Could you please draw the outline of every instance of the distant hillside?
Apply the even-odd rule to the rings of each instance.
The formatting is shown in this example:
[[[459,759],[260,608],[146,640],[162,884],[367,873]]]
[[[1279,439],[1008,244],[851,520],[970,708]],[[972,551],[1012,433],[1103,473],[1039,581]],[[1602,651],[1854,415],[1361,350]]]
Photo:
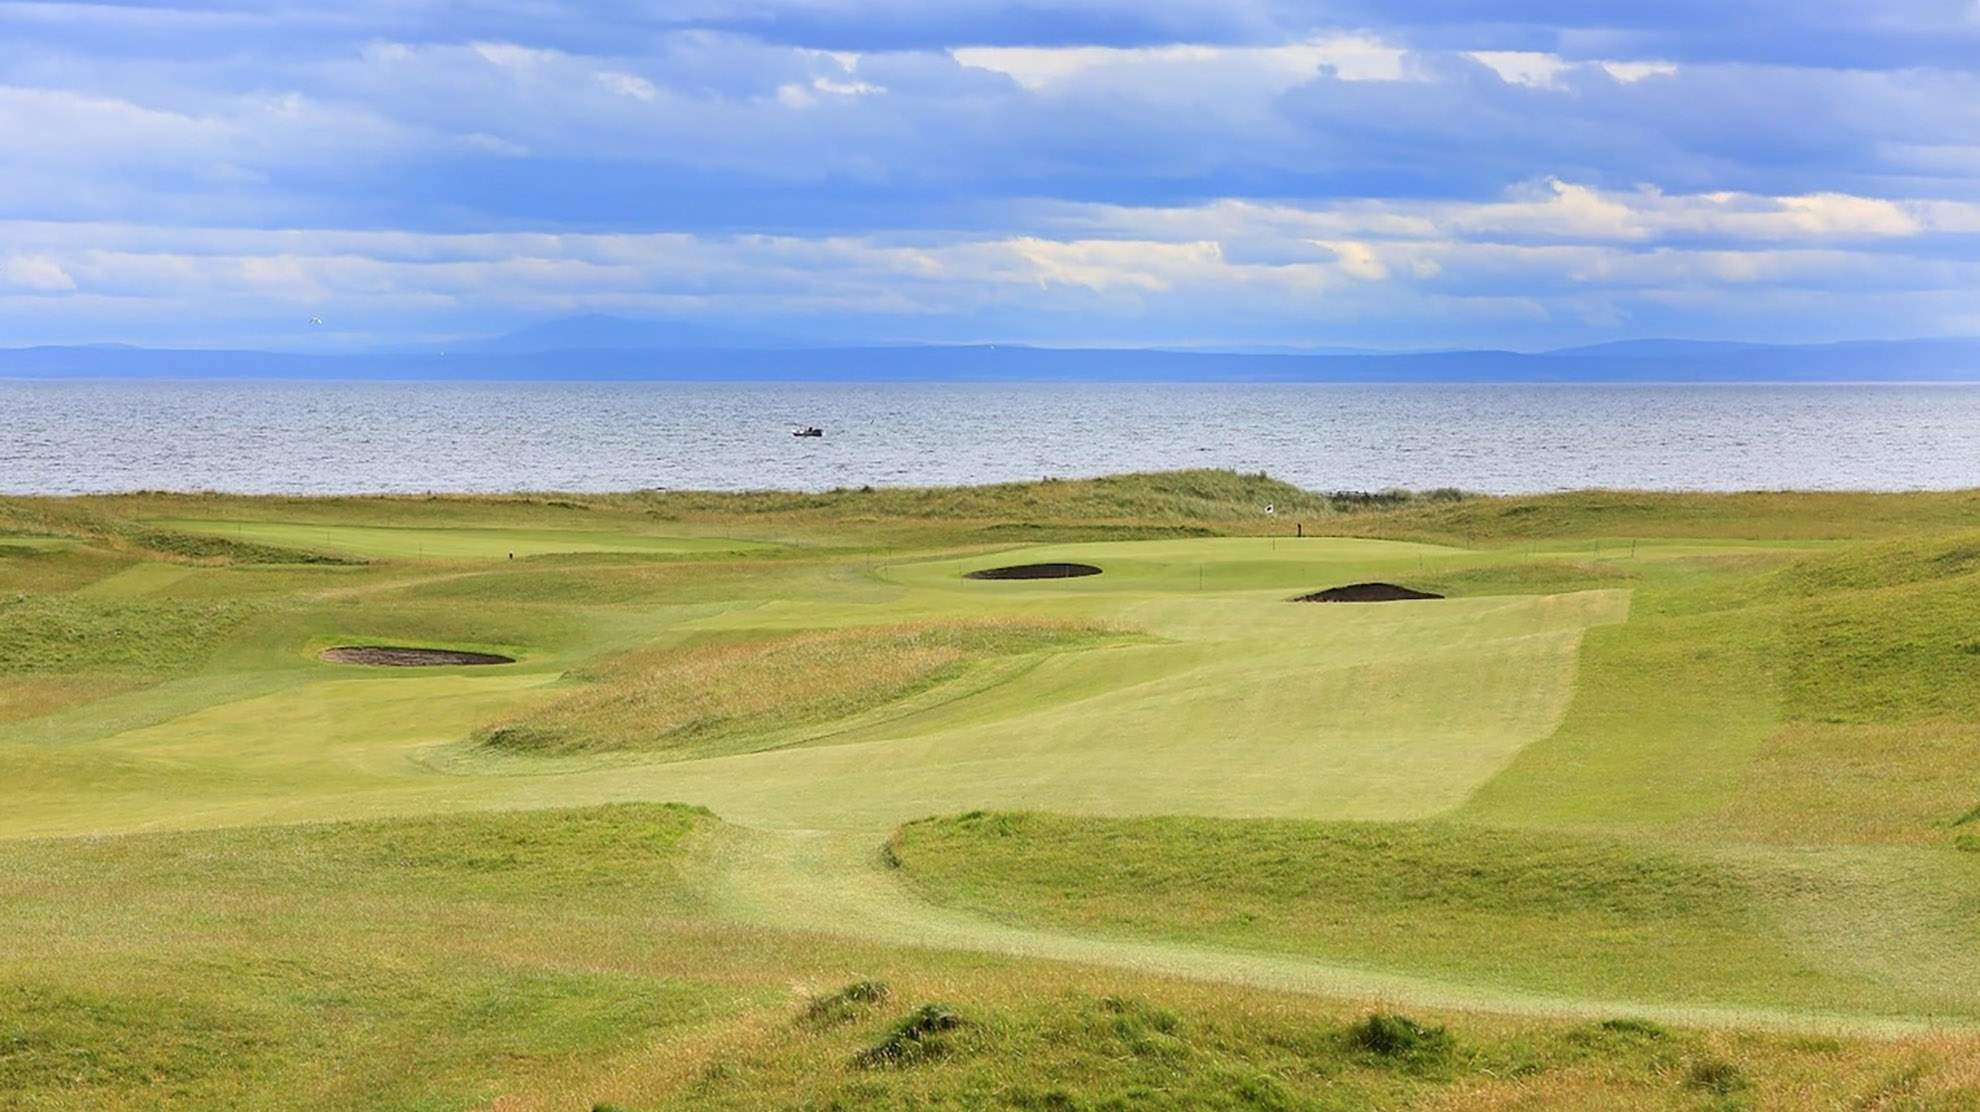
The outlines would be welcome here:
[[[673,320],[637,320],[601,314],[584,314],[542,323],[492,338],[441,345],[434,349],[460,353],[524,354],[560,351],[718,349],[784,349],[807,346],[802,342],[786,337]]]
[[[1585,356],[1623,358],[1707,358],[1765,349],[1770,345],[1732,341],[1704,341],[1657,339],[1635,339],[1557,349],[1543,353],[1551,357],[1566,357]]]
[[[1004,345],[837,348],[656,347],[425,352],[410,354],[328,355],[90,347],[47,347],[0,350],[0,378],[226,378],[586,381],[823,381],[1366,382],[1370,383],[1980,381],[1980,339],[1892,341],[1796,346],[1640,343],[1538,354],[1486,351],[1386,354],[1243,354],[1121,349],[1054,349]]]

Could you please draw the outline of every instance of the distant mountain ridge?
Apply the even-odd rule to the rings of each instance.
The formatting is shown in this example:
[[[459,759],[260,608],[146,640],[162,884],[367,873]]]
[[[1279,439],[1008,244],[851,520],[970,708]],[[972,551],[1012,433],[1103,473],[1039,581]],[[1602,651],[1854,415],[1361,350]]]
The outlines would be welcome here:
[[[633,319],[603,314],[585,314],[553,320],[489,338],[428,346],[434,350],[499,354],[517,354],[587,350],[784,349],[816,345],[788,337],[676,320]]]
[[[1723,355],[1775,346],[1818,346],[1814,345],[1772,345],[1735,341],[1702,341],[1667,339],[1634,339],[1554,349],[1540,353],[1549,356],[1591,356],[1621,358],[1688,358]]]
[[[312,354],[230,350],[151,349],[112,345],[0,349],[0,378],[202,378],[607,381],[1365,382],[1370,383],[1980,381],[1980,337],[1787,345],[1671,340],[1632,340],[1532,353],[1463,350],[1395,353],[1253,351],[1241,352],[1130,348],[1051,348],[1004,344],[833,347],[802,340],[673,321],[640,321],[594,314],[548,322],[497,337],[399,352]]]

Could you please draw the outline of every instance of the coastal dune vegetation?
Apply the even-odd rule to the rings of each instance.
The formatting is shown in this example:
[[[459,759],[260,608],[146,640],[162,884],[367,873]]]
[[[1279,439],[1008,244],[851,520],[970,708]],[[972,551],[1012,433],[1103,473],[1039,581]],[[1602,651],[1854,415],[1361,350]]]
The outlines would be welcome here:
[[[1198,471],[945,489],[296,498],[165,492],[0,500],[0,1108],[696,1109],[879,1108],[1975,1109],[1980,1095],[1980,492],[1673,494],[1599,490],[1527,497],[1301,490],[1262,475]],[[323,650],[356,644],[488,654],[511,662],[397,669],[323,660]],[[1363,582],[1393,584],[1440,598],[1289,606],[1291,599]],[[1100,575],[997,581],[968,572],[1026,564],[1095,566]]]

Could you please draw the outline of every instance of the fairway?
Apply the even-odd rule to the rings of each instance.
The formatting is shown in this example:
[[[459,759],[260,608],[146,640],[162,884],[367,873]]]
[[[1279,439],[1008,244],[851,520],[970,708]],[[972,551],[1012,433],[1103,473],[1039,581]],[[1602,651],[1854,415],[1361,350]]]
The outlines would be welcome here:
[[[142,981],[155,973],[204,1006],[238,1009],[267,970],[274,937],[340,954],[319,975],[347,986],[328,1033],[349,1053],[409,1007],[357,986],[379,960],[419,967],[420,1004],[455,1033],[434,1048],[435,1107],[469,1107],[520,1086],[587,1086],[636,1032],[748,1040],[777,1027],[784,971],[1007,969],[983,984],[1020,984],[1063,961],[1093,977],[1170,978],[1206,993],[1285,993],[1566,1021],[1633,1015],[1670,1023],[1901,1039],[1980,1024],[1980,947],[1973,946],[1980,662],[1955,614],[1980,612],[1980,548],[1931,513],[1907,536],[1879,542],[1682,527],[1624,542],[1573,530],[1496,539],[1494,499],[1342,513],[1295,536],[1259,534],[1250,491],[1189,527],[1210,535],[1154,537],[1124,508],[1119,539],[986,543],[984,518],[902,514],[848,526],[713,496],[568,508],[516,502],[368,502],[217,506],[226,518],[149,515],[124,532],[38,510],[50,531],[0,546],[0,851],[16,862],[0,927],[36,943],[0,965],[0,1030],[30,1031],[90,992],[96,1017],[143,1014]],[[489,666],[371,667],[318,659],[336,645],[388,645],[513,657]],[[196,1081],[165,1105],[223,1102],[256,1050],[172,1050]],[[560,1050],[485,1069],[468,1064],[501,1041],[461,993],[516,997],[518,1038]],[[303,925],[289,905],[324,853],[370,862],[312,899],[346,921]],[[594,917],[610,970],[555,959],[563,898]],[[450,940],[390,920],[405,885],[431,884],[416,900],[437,925],[493,916],[498,932]],[[292,1048],[321,1013],[304,986],[255,1011]],[[31,1107],[60,1107],[59,1066],[39,1049],[11,1061]],[[1372,581],[1448,597],[1379,603],[1293,603],[1314,591]],[[130,906],[92,927],[75,918],[93,872],[116,871]],[[136,1066],[92,1083],[106,1107],[143,1106],[158,1094]],[[341,1100],[349,1107],[424,1106],[382,1072]],[[588,857],[624,843],[665,863],[649,884]],[[971,579],[970,571],[1026,564],[1099,568],[1075,579]],[[123,1047],[143,1022],[122,1018],[64,1037]],[[721,957],[723,932],[745,932],[762,961]],[[176,942],[148,949],[143,914],[167,916]],[[646,937],[693,956],[669,963],[635,956]],[[463,946],[475,955],[456,976],[430,964]],[[642,926],[635,888],[666,910]],[[550,514],[582,515],[587,528],[544,527]],[[285,1067],[278,1088],[325,1083]],[[196,883],[201,904],[173,903],[178,883]],[[192,533],[239,546],[187,551]],[[1091,496],[1137,498],[1129,478]],[[1534,512],[1573,514],[1568,495]]]

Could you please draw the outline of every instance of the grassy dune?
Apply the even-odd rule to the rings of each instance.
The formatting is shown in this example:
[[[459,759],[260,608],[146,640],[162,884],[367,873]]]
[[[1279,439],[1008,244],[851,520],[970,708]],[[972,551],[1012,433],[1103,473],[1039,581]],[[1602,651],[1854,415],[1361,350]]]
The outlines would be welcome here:
[[[685,760],[803,743],[809,733],[960,678],[970,665],[989,659],[1075,648],[1106,635],[1097,628],[1014,621],[816,631],[741,642],[719,642],[637,651],[608,659],[574,674],[588,686],[553,702],[479,732],[479,744],[501,750],[552,753],[635,751]]]
[[[0,1108],[894,1108],[1980,1108],[1980,950],[1973,927],[1980,904],[1980,494],[1558,495],[1532,498],[1304,493],[1260,475],[1187,472],[945,490],[296,499],[164,494],[0,501],[0,938]],[[379,670],[318,659],[345,643],[476,649],[515,657],[503,666]],[[1425,603],[1290,605],[1294,595],[1373,579],[1450,595]],[[1103,575],[1062,581],[971,581],[965,571],[1050,560],[1095,563]]]
[[[1767,869],[1763,860],[1674,851],[1622,841],[1446,824],[1353,824],[1244,820],[1070,818],[1036,813],[974,813],[904,825],[888,843],[888,852],[916,890],[941,903],[1010,921],[1325,957],[1364,965],[1463,976],[1537,992],[1668,1002],[1787,1005],[1818,1013],[1876,1012],[1975,1017],[1980,1005],[1963,984],[1940,974],[1879,978],[1806,952],[1788,920],[1798,902],[1840,902],[1845,884],[1811,892],[1828,878],[1814,869]],[[1946,871],[1952,905],[1980,902],[1980,876]],[[1915,927],[1946,952],[1964,948],[1964,932],[1952,923]]]

